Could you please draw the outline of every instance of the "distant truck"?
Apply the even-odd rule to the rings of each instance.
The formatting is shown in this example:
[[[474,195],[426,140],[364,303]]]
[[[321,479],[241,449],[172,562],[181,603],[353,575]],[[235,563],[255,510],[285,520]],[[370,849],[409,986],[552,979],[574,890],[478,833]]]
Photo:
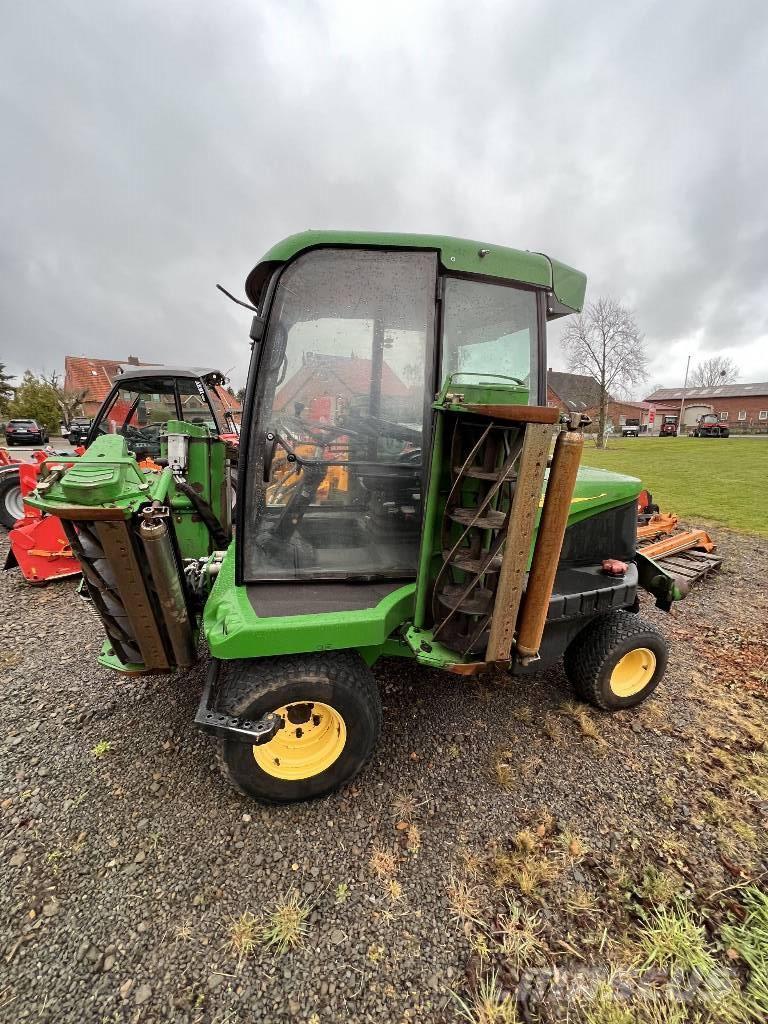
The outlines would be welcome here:
[[[622,426],[622,437],[639,437],[641,427],[639,418],[627,418],[625,422]]]
[[[727,438],[730,432],[728,427],[722,422],[717,413],[711,412],[699,417],[692,432],[692,437],[718,437]]]
[[[659,436],[677,436],[678,430],[678,416],[673,414],[663,415],[659,432]]]

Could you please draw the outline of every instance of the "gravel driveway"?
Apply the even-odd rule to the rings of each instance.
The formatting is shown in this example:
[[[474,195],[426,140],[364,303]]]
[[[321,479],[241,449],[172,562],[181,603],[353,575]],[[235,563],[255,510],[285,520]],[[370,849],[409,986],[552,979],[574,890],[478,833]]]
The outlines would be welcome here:
[[[725,568],[666,617],[647,603],[642,612],[665,629],[673,650],[666,684],[653,701],[635,712],[606,716],[576,708],[559,669],[522,682],[470,682],[389,660],[375,668],[385,702],[384,731],[378,754],[352,788],[311,804],[265,809],[231,791],[217,773],[213,744],[191,725],[203,679],[205,664],[180,677],[121,678],[97,665],[101,628],[68,581],[32,589],[16,571],[0,574],[0,610],[4,623],[0,676],[4,700],[0,747],[2,786],[0,1020],[41,1022],[184,1021],[214,1022],[455,1021],[459,1012],[452,992],[470,994],[483,967],[475,923],[493,921],[509,885],[488,872],[512,836],[527,828],[554,852],[565,849],[557,878],[520,897],[535,906],[545,943],[559,964],[600,963],[609,947],[589,944],[588,928],[565,909],[575,887],[592,892],[597,929],[614,927],[619,913],[609,892],[618,858],[631,877],[674,846],[684,885],[714,889],[733,883],[735,852],[724,857],[722,831],[703,816],[697,798],[713,784],[708,760],[718,749],[759,750],[766,719],[768,541],[718,531]],[[285,900],[300,896],[306,913],[302,945],[281,954],[268,945],[261,929]],[[750,872],[765,864],[765,833],[749,852]],[[237,921],[250,926],[253,942],[232,945]]]

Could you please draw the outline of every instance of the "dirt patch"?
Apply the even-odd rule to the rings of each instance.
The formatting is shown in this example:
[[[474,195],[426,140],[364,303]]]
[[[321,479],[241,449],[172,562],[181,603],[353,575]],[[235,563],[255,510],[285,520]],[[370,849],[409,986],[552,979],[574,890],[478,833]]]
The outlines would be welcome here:
[[[684,906],[713,960],[744,981],[745,965],[722,937],[728,922],[739,918],[741,886],[767,866],[768,541],[719,530],[724,568],[666,617],[646,602],[642,613],[662,627],[672,646],[669,673],[654,699],[637,711],[608,716],[576,704],[560,669],[521,681],[468,682],[392,660],[375,667],[385,702],[384,736],[373,762],[353,786],[320,802],[264,809],[231,791],[217,773],[212,745],[191,724],[206,666],[180,677],[121,678],[97,666],[101,630],[66,581],[37,591],[12,572],[0,576],[0,609],[5,625],[0,671],[4,707],[0,760],[3,789],[0,847],[6,883],[2,889],[0,1020],[173,1022],[455,1021],[461,1011],[456,995],[476,1014],[487,996],[486,1020],[561,1020],[579,985],[596,1006],[595,982],[646,957],[658,908]],[[663,978],[669,973],[651,963],[641,976]],[[570,1020],[589,1019],[570,1008]]]

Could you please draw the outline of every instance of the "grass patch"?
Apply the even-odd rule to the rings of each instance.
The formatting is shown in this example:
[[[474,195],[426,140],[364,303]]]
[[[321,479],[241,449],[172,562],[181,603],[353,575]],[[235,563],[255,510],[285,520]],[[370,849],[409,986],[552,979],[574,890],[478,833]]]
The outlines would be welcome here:
[[[752,885],[744,891],[743,902],[746,913],[745,919],[737,924],[724,927],[723,937],[730,947],[735,950],[746,964],[749,970],[749,975],[742,999],[754,1021],[763,1021],[768,1019],[768,894]]]
[[[229,931],[227,946],[236,956],[239,962],[243,960],[254,952],[260,935],[260,924],[258,919],[251,911],[247,911],[232,920]],[[188,939],[189,935],[185,927],[183,937]]]
[[[691,907],[682,899],[678,898],[667,905],[660,905],[643,914],[643,924],[640,929],[639,942],[642,951],[639,964],[641,971],[656,967],[667,972],[672,976],[694,972],[703,978],[711,974],[715,966],[704,929],[696,920]]]
[[[663,511],[672,511],[682,518],[701,518],[722,523],[729,527],[768,536],[764,500],[765,481],[768,476],[768,442],[733,437],[726,439],[659,438],[611,440],[606,451],[587,446],[584,450],[582,461],[585,465],[638,477],[652,493],[655,501]]]
[[[495,972],[480,981],[476,991],[468,1003],[459,997],[454,995],[459,1008],[460,1017],[471,1024],[518,1024],[519,1019],[516,1010],[516,1004],[512,996],[503,993],[496,973]]]
[[[309,902],[293,889],[274,906],[262,931],[262,939],[265,945],[280,954],[303,945],[304,939],[308,929],[306,921],[310,910]]]

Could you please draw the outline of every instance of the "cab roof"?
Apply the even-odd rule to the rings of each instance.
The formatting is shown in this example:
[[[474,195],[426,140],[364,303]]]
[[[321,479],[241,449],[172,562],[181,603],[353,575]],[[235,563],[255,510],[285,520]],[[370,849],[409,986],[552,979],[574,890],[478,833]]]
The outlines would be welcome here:
[[[547,305],[549,320],[583,309],[586,286],[586,274],[545,255],[477,241],[447,236],[418,234],[311,230],[290,236],[274,245],[262,258],[246,278],[245,290],[251,302],[258,305],[262,289],[276,267],[311,249],[327,247],[340,248],[347,247],[437,251],[444,270],[512,281],[548,290],[551,297]]]

